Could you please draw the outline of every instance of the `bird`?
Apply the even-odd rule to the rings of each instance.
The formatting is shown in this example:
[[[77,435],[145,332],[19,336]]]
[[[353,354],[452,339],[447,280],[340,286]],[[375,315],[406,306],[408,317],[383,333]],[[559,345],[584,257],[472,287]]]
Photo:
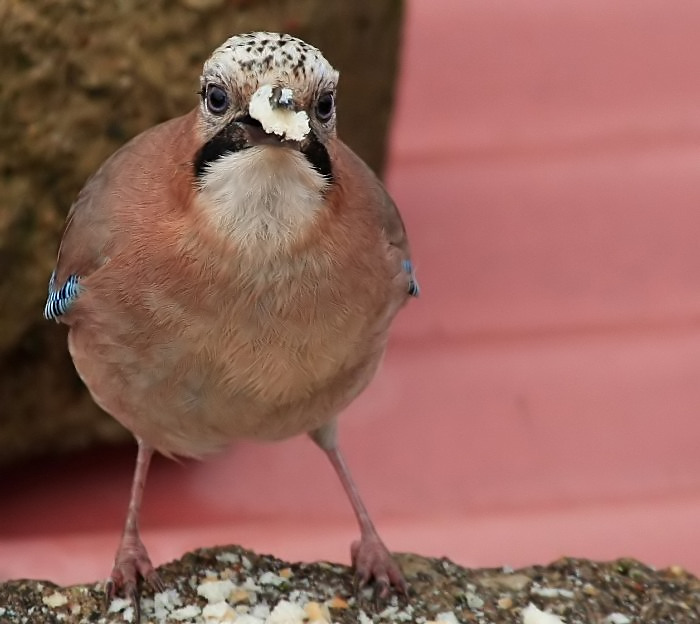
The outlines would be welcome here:
[[[328,457],[347,494],[359,525],[360,537],[350,548],[357,587],[371,585],[380,596],[407,592],[406,580],[378,533],[356,487],[338,443],[338,416],[372,381],[385,351],[391,322],[401,307],[419,292],[404,224],[393,199],[369,167],[336,135],[338,73],[317,48],[287,33],[254,32],[231,36],[203,64],[197,103],[190,112],[153,127],[133,138],[106,160],[85,184],[69,210],[44,308],[44,318],[68,325],[68,346],[75,368],[96,403],[134,435],[138,450],[125,523],[106,590],[108,599],[121,595],[138,604],[142,583],[158,591],[164,587],[141,539],[139,516],[149,464],[155,451],[169,457],[204,458],[241,438],[273,442],[306,433]]]

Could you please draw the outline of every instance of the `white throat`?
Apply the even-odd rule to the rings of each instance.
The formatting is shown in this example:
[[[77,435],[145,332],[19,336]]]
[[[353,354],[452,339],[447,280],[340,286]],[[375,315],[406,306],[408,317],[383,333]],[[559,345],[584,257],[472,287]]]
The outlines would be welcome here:
[[[322,206],[323,198],[322,194],[327,185],[325,178],[314,169],[300,151],[275,146],[256,146],[223,156],[209,165],[200,182],[202,206],[217,228],[225,231],[239,247],[258,246],[265,242],[275,248],[288,246],[311,225]]]

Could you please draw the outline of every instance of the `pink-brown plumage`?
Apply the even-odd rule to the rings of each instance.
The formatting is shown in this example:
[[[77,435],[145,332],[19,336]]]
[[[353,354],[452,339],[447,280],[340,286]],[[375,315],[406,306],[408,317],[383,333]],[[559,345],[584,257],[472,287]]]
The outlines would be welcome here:
[[[69,344],[77,369],[99,404],[143,440],[165,454],[199,456],[216,450],[237,437],[277,439],[316,429],[343,408],[370,381],[383,351],[389,321],[408,292],[399,254],[391,251],[375,201],[368,201],[363,192],[348,190],[343,178],[349,175],[359,190],[376,181],[342,144],[337,145],[336,183],[327,196],[328,210],[295,244],[270,256],[258,247],[242,250],[209,223],[194,199],[191,166],[195,142],[188,139],[186,151],[167,142],[188,135],[183,128],[192,127],[191,113],[143,133],[104,165],[95,181],[100,204],[82,215],[78,207],[66,233],[59,258],[57,279],[79,272],[83,291],[63,320],[71,326]],[[87,270],[82,241],[100,240],[99,260],[92,260],[93,271]],[[172,179],[160,172],[180,169],[184,174]],[[83,197],[92,197],[89,184]]]
[[[368,518],[337,450],[334,422],[339,412],[363,390],[374,375],[385,348],[390,323],[414,286],[403,223],[382,185],[360,159],[335,136],[334,115],[325,123],[313,108],[320,92],[334,91],[337,75],[318,52],[301,73],[269,66],[246,76],[251,82],[226,92],[230,72],[243,72],[249,39],[230,39],[237,56],[233,67],[223,45],[205,68],[202,104],[190,113],[145,131],[114,154],[85,186],[69,215],[54,275],[58,288],[73,276],[79,280],[79,295],[66,302],[66,312],[55,316],[70,326],[69,347],[77,370],[98,404],[133,432],[139,442],[142,471],[137,470],[128,520],[112,580],[129,593],[139,574],[152,579],[150,563],[138,536],[138,508],[150,454],[154,449],[168,455],[204,456],[241,437],[277,439],[308,432],[331,457],[353,502],[363,532],[359,548],[382,565],[364,562],[358,571],[364,582],[374,575],[384,590],[390,582],[405,587]],[[266,134],[247,116],[247,99],[264,80],[294,88],[297,109],[309,112],[312,134],[300,143]],[[314,49],[290,37],[262,33],[250,36],[277,50],[289,45],[290,56]],[[210,83],[229,95],[231,109],[220,114],[206,98]]]

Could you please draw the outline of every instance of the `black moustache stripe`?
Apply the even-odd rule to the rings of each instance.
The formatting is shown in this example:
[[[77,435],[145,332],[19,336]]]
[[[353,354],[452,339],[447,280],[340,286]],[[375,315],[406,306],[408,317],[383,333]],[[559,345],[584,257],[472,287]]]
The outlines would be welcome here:
[[[213,162],[219,159],[226,154],[239,151],[248,147],[247,141],[244,130],[236,123],[228,125],[208,141],[195,156],[193,163],[195,178],[200,179],[204,174],[208,164]]]
[[[329,183],[333,181],[334,177],[330,159],[328,152],[324,145],[319,140],[313,132],[308,143],[302,150],[308,161],[318,173],[325,177]]]
[[[195,156],[193,164],[195,179],[201,179],[205,173],[208,165],[229,153],[234,153],[249,147],[244,128],[238,123],[231,123],[224,128],[208,141],[204,145]],[[330,158],[327,150],[314,133],[311,133],[308,141],[301,151],[311,165],[318,173],[326,178],[329,183],[334,179]],[[248,117],[237,121],[253,125],[261,125],[256,121]]]

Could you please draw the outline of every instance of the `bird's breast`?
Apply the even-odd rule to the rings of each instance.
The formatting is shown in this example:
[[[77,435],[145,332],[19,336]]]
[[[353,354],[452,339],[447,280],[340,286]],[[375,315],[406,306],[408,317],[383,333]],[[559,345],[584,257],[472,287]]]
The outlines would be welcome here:
[[[207,222],[240,248],[245,248],[254,252],[288,246],[313,224],[322,210],[327,182],[310,164],[303,154],[296,149],[275,145],[261,145],[226,154],[209,164],[199,180],[199,191],[195,199],[196,208]]]
[[[220,289],[214,285],[201,295],[210,299],[211,322],[201,326],[198,332],[203,346],[216,364],[217,372],[222,383],[265,403],[279,405],[294,402],[317,391],[342,370],[354,366],[361,357],[362,343],[367,340],[371,323],[361,305],[354,304],[345,287],[336,281],[342,278],[337,275],[332,256],[325,257],[321,254],[307,253],[298,258],[263,264],[247,270],[244,262],[233,271],[230,281]]]
[[[384,246],[378,231],[356,231],[361,225],[322,212],[311,230],[286,247],[244,246],[217,228],[196,220],[179,222],[148,234],[133,235],[134,247],[115,257],[83,281],[84,294],[76,305],[75,320],[71,333],[71,350],[78,370],[100,405],[162,451],[199,456],[237,437],[282,438],[316,428],[342,408],[370,381],[383,352],[394,299]]]

